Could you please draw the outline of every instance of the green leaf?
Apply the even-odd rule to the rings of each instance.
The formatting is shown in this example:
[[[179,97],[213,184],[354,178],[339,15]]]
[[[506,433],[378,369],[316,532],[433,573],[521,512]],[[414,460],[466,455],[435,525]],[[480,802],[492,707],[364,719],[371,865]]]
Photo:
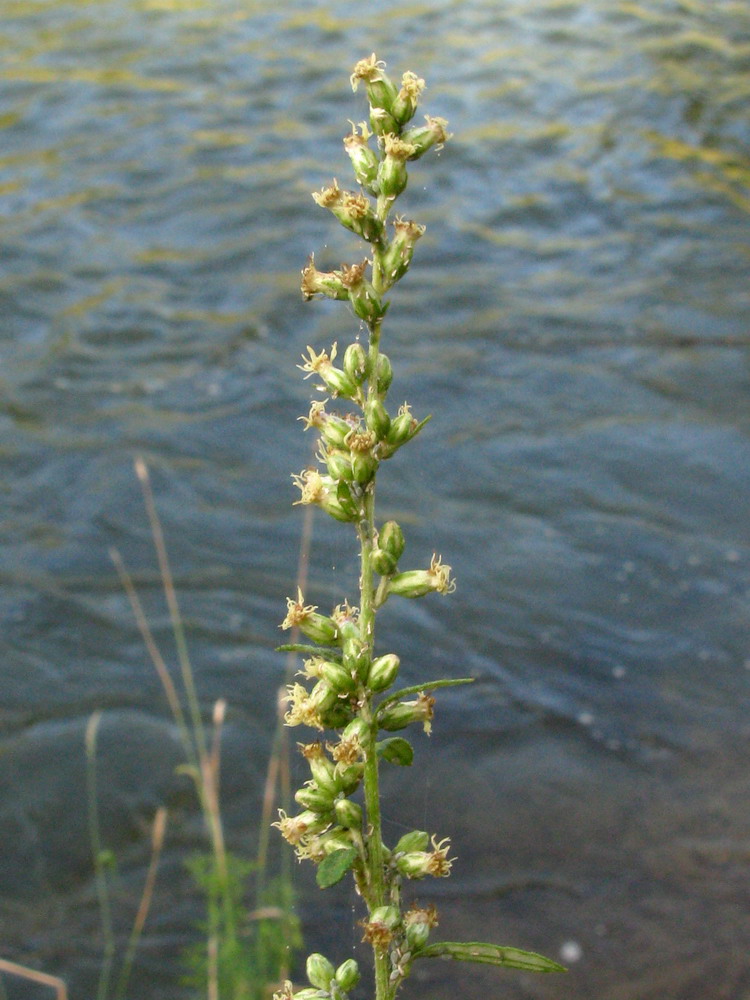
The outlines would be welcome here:
[[[325,889],[339,882],[347,871],[352,867],[358,853],[356,847],[339,849],[327,856],[318,866],[316,880],[319,887]]]
[[[568,971],[565,967],[539,954],[511,947],[507,947],[481,942],[439,942],[427,946],[416,953],[414,958],[433,957],[443,957],[457,960],[481,963],[518,969],[529,972],[549,973]]]
[[[398,737],[393,737],[375,743],[378,756],[389,762],[403,766],[408,766],[412,764],[413,760],[413,749],[410,743],[405,739]]]
[[[412,694],[418,694],[425,691],[471,683],[476,679],[472,677],[467,678],[447,679],[437,680],[400,689],[390,694],[378,704],[378,710],[382,709],[386,706]]]
[[[325,655],[338,660],[340,659],[340,649],[321,645],[317,646],[298,643],[283,644],[275,648],[275,652],[296,652],[305,653],[313,655]]]

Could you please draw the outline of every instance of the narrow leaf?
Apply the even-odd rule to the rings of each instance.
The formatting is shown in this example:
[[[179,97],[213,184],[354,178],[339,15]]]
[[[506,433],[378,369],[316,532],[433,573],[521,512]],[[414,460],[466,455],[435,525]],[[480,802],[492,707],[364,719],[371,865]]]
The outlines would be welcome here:
[[[338,850],[327,856],[318,866],[316,880],[319,887],[325,889],[339,882],[347,871],[351,868],[357,856],[357,849],[353,847]]]
[[[389,762],[403,766],[408,766],[412,764],[413,760],[413,749],[410,743],[405,739],[398,737],[393,737],[375,743],[378,756]]]
[[[439,942],[427,946],[415,954],[414,958],[433,957],[441,957],[464,961],[475,962],[518,969],[529,972],[549,973],[554,972],[567,972],[566,968],[558,963],[539,954],[511,947],[507,947],[481,942]]]
[[[390,704],[398,701],[404,697],[425,691],[471,683],[476,679],[472,677],[467,678],[449,679],[437,680],[401,689],[390,694],[378,706],[379,710]]]
[[[340,650],[335,647],[318,646],[296,643],[283,644],[275,648],[275,652],[294,652],[307,653],[313,655],[320,655],[325,654],[333,658],[340,658]]]

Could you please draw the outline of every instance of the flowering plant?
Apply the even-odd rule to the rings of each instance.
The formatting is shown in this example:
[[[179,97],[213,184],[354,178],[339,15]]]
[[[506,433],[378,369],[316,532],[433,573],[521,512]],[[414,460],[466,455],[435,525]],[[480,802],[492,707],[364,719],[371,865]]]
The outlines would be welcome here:
[[[382,837],[379,780],[380,764],[411,765],[414,749],[404,737],[390,735],[416,723],[430,731],[436,688],[471,682],[471,678],[431,681],[393,691],[401,663],[395,653],[375,654],[375,623],[377,613],[391,597],[417,598],[431,594],[448,595],[456,589],[450,567],[434,554],[428,569],[399,569],[406,541],[396,521],[376,524],[375,489],[379,467],[419,433],[429,419],[417,420],[406,403],[393,415],[385,406],[394,373],[388,356],[381,351],[381,327],[389,305],[384,294],[406,274],[424,226],[398,216],[387,226],[393,204],[407,186],[407,164],[450,139],[446,120],[426,115],[424,125],[410,125],[425,83],[412,72],[404,73],[400,88],[385,74],[385,64],[373,55],[358,62],[350,79],[354,90],[363,82],[369,103],[369,122],[354,126],[344,141],[360,191],[344,191],[335,180],[312,198],[368,245],[365,259],[329,272],[319,271],[312,255],[302,273],[302,294],[307,300],[319,295],[347,302],[369,333],[366,347],[356,339],[345,348],[339,368],[337,344],[328,352],[309,349],[300,367],[328,397],[314,400],[303,425],[318,432],[318,465],[292,477],[300,493],[299,504],[314,504],[355,530],[361,552],[358,606],[345,602],[324,616],[300,592],[289,601],[282,629],[297,628],[312,644],[292,643],[279,648],[305,654],[303,682],[289,685],[286,725],[303,725],[334,736],[299,746],[310,770],[310,779],[294,794],[301,811],[291,816],[282,811],[276,825],[300,858],[315,863],[320,888],[332,886],[350,872],[365,906],[364,937],[374,954],[375,1000],[392,1000],[416,960],[439,956],[539,972],[565,971],[562,966],[536,953],[484,943],[429,942],[438,917],[434,906],[407,905],[402,897],[406,881],[449,876],[452,863],[449,840],[414,829],[388,847]],[[319,953],[307,957],[308,987],[297,990],[288,981],[274,1000],[344,1000],[360,978],[357,962],[350,957],[337,966]],[[345,405],[343,410],[330,408],[329,398]]]

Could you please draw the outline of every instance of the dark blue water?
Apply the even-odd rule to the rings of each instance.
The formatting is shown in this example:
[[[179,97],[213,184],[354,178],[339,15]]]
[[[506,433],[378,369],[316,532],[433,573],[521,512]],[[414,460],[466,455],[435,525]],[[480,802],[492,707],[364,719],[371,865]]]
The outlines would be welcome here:
[[[454,879],[424,891],[441,904],[443,937],[488,938],[556,954],[572,941],[581,951],[564,981],[426,967],[420,993],[438,997],[494,989],[511,998],[733,1000],[750,994],[746,968],[749,802],[747,791],[750,574],[748,349],[750,13],[743,2],[486,0],[359,6],[193,0],[102,0],[98,3],[0,1],[0,448],[4,515],[0,524],[0,788],[0,954],[68,977],[74,997],[90,994],[98,963],[97,920],[85,825],[83,733],[90,712],[102,707],[103,822],[120,857],[126,901],[136,895],[147,857],[147,823],[160,802],[172,806],[172,834],[136,987],[139,997],[174,997],[175,968],[197,912],[180,859],[200,842],[200,823],[173,769],[180,759],[176,733],[107,551],[116,546],[130,568],[157,635],[169,649],[168,621],[133,459],[142,454],[151,468],[204,705],[229,700],[224,763],[225,812],[233,847],[253,851],[263,772],[283,663],[274,651],[286,596],[293,592],[302,521],[289,476],[308,463],[311,445],[295,419],[308,409],[308,387],[295,367],[306,345],[344,344],[359,332],[344,308],[300,301],[297,276],[310,250],[325,267],[353,257],[355,244],[309,197],[332,176],[349,183],[341,137],[365,109],[347,83],[353,62],[375,49],[397,76],[410,67],[428,80],[424,109],[450,119],[452,143],[414,166],[403,211],[429,227],[389,312],[385,346],[397,369],[393,395],[434,418],[420,439],[382,471],[379,515],[402,522],[414,566],[438,550],[456,571],[457,594],[392,608],[382,615],[382,645],[400,652],[407,680],[473,673],[473,688],[441,696],[433,741],[419,744],[418,767],[390,779],[389,832],[408,822],[454,836]],[[326,608],[355,593],[356,552],[346,530],[316,520],[308,596]],[[332,936],[305,871],[299,869],[306,937],[311,948]]]

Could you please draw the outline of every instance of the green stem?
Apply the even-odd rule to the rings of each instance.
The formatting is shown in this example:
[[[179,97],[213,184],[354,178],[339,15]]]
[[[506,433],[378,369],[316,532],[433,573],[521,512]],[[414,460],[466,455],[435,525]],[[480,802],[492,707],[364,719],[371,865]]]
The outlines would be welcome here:
[[[387,892],[381,822],[379,776],[379,765],[376,747],[378,728],[374,721],[370,698],[362,710],[362,716],[370,725],[367,743],[364,749],[365,758],[363,782],[367,824],[366,842],[367,846],[368,887],[367,900],[369,913],[386,903]],[[374,654],[376,602],[372,557],[375,533],[375,477],[366,487],[363,508],[363,515],[358,526],[360,549],[360,637],[367,645],[371,660]],[[381,319],[369,325],[368,365],[370,374],[368,384],[368,401],[377,397],[376,377],[381,329]],[[375,1000],[389,1000],[392,994],[389,978],[390,970],[387,953],[374,949],[375,983]],[[380,254],[374,253],[373,284],[378,291],[381,283]]]

